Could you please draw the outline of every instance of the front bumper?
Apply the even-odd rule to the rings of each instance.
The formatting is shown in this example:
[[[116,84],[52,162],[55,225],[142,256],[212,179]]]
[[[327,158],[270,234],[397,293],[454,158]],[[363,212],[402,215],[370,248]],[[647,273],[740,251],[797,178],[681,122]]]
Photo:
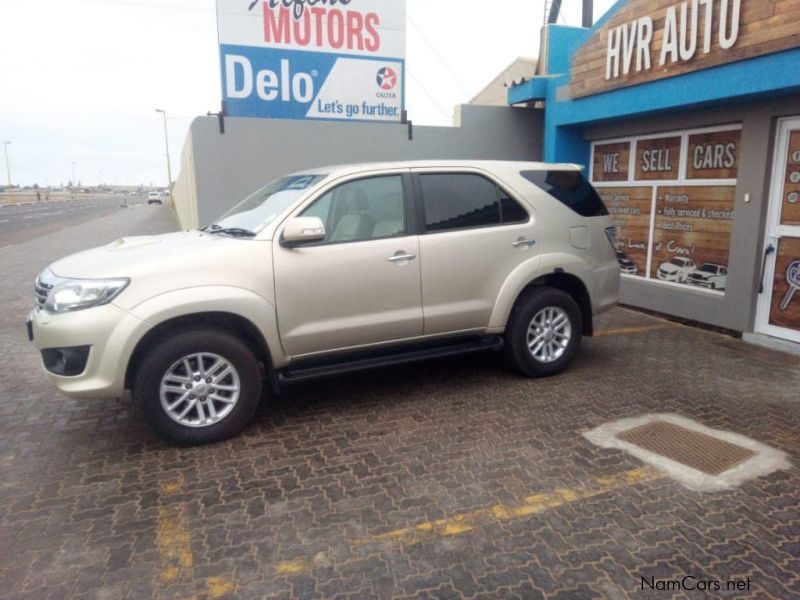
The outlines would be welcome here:
[[[58,375],[44,366],[49,352],[44,352],[42,367],[47,376],[63,394],[76,398],[108,398],[121,396],[124,391],[127,365],[136,343],[143,334],[145,323],[124,310],[111,304],[85,310],[54,315],[37,308],[28,316],[28,332],[35,346],[41,351],[56,351],[88,346],[88,355],[85,359],[85,368],[77,375]]]
[[[698,279],[690,278],[687,279],[687,283],[691,285],[707,289],[711,289],[713,288],[711,280]]]

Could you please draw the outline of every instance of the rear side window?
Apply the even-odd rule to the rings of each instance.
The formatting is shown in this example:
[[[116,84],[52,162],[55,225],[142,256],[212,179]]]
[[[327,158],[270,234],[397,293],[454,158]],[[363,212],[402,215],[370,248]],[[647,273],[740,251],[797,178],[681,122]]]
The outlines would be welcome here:
[[[533,171],[521,171],[521,176],[541,189],[578,214],[585,217],[607,216],[609,213],[598,193],[579,171],[565,170]]]
[[[491,181],[479,175],[462,173],[449,173],[447,174],[423,174],[419,176],[424,206],[426,231],[433,232],[495,226],[506,223],[526,222],[529,218],[527,212],[512,198]]]

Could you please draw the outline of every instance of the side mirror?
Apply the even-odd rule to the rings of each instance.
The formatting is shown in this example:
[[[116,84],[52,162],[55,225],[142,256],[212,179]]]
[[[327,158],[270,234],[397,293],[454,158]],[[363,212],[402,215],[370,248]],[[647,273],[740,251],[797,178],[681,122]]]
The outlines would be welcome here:
[[[317,217],[297,217],[288,221],[284,229],[281,240],[282,244],[290,247],[303,244],[321,241],[325,239],[326,235],[325,227],[321,219]]]

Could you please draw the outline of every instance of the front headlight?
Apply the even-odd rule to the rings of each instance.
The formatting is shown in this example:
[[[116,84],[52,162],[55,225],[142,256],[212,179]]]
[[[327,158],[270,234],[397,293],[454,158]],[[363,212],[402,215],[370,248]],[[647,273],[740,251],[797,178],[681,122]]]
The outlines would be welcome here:
[[[125,289],[130,282],[129,278],[109,279],[75,279],[57,278],[48,294],[44,309],[52,313],[61,313],[81,310],[103,305],[110,302]]]

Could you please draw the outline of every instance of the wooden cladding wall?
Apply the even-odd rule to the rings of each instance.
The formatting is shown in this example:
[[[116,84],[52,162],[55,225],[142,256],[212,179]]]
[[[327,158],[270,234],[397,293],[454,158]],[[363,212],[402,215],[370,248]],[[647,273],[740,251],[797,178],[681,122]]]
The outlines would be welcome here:
[[[675,6],[677,10],[678,31],[680,31],[680,3],[675,0],[630,0],[574,55],[572,63],[571,93],[573,97],[583,97],[615,89],[661,79],[793,48],[800,47],[800,0],[741,0],[740,28],[734,46],[726,50],[720,47],[718,37],[721,4],[719,0],[713,0],[712,41],[709,54],[704,52],[704,7],[700,4],[698,17],[697,48],[693,57],[688,60],[673,62],[669,59],[662,67],[660,60],[666,14],[669,7]],[[651,69],[637,72],[635,50],[630,72],[610,79],[606,79],[607,52],[610,32],[619,26],[626,25],[646,15],[653,19],[652,38],[649,48]],[[691,9],[691,0],[686,5]]]

